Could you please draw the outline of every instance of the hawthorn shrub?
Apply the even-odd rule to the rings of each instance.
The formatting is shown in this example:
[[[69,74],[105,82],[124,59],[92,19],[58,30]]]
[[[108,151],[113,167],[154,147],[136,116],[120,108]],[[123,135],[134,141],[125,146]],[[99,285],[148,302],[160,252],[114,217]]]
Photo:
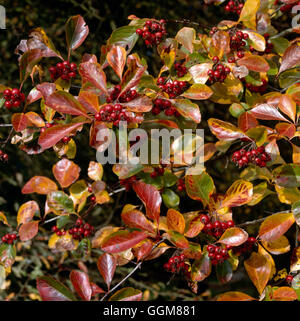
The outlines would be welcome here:
[[[99,56],[85,53],[80,61],[72,61],[72,54],[84,42],[90,31],[81,15],[70,17],[65,25],[67,50],[64,56],[57,50],[42,28],[32,29],[27,40],[22,40],[15,51],[19,54],[20,88],[9,88],[4,84],[0,85],[2,107],[11,112],[11,124],[2,124],[11,128],[7,139],[1,144],[0,159],[9,167],[9,156],[4,149],[10,142],[29,155],[39,155],[47,150],[56,154],[59,159],[52,167],[53,177],[44,176],[39,171],[22,187],[22,194],[32,194],[33,200],[27,201],[18,208],[15,224],[10,225],[4,212],[0,212],[1,223],[7,226],[9,232],[1,236],[0,255],[1,287],[5,282],[5,277],[10,273],[23,245],[44,241],[52,252],[61,255],[58,265],[63,265],[66,257],[72,256],[80,269],[72,269],[63,283],[50,275],[37,276],[36,285],[41,300],[147,300],[141,289],[126,286],[127,279],[152,261],[163,258],[165,263],[161,268],[175,278],[181,278],[197,299],[199,284],[214,275],[220,285],[228,285],[234,279],[237,270],[242,267],[255,288],[254,295],[235,288],[211,298],[220,301],[241,301],[262,300],[289,301],[298,299],[300,250],[299,246],[300,168],[298,119],[300,100],[300,85],[299,78],[300,51],[297,38],[288,40],[284,35],[299,31],[296,27],[279,33],[272,23],[283,14],[288,14],[297,2],[292,0],[272,1],[246,0],[224,3],[224,11],[232,15],[232,20],[224,20],[210,29],[195,22],[183,21],[187,26],[180,29],[173,39],[168,33],[168,20],[129,16],[130,24],[114,30],[106,43],[101,46]],[[73,161],[77,152],[75,138],[87,133],[90,148],[95,152],[104,148],[105,141],[99,141],[97,135],[111,129],[118,134],[120,121],[127,121],[129,128],[155,129],[197,129],[206,123],[215,141],[205,132],[205,145],[200,147],[204,155],[205,167],[195,175],[186,170],[191,166],[186,163],[178,164],[173,161],[181,152],[176,143],[171,144],[171,163],[147,164],[116,164],[112,166],[113,179],[109,167],[91,159],[80,166]],[[95,229],[89,218],[95,210],[113,202],[120,192],[137,195],[138,204],[121,204],[120,226],[106,225]],[[224,158],[224,173],[235,168],[235,179],[223,192],[216,189],[214,172],[206,165],[220,157]],[[252,207],[263,201],[267,196],[279,208],[273,213],[262,212],[258,219],[247,222],[242,209],[238,218],[234,214],[238,207]],[[133,51],[137,45],[154,51],[153,59],[161,59],[161,68],[158,74],[151,76],[145,59]],[[227,107],[231,115],[230,121],[216,118],[202,119],[200,109],[207,100],[223,112]],[[98,279],[90,277],[88,269],[83,261],[93,257],[97,261]],[[116,271],[130,263],[136,264],[120,282],[113,282]],[[277,270],[274,257],[287,253],[289,269]],[[180,210],[182,202],[189,202],[192,210],[182,214]],[[24,92],[23,85],[31,79],[33,88],[28,92]],[[193,138],[190,148],[196,154],[195,142]],[[116,148],[116,157],[121,158],[121,149]],[[258,225],[257,234],[252,234],[254,225]],[[132,148],[132,142],[125,141],[128,149]]]

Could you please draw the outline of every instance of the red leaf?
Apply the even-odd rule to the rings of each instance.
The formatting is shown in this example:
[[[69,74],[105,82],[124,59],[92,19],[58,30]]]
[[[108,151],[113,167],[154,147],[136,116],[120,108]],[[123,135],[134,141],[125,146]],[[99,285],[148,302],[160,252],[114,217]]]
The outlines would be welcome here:
[[[73,162],[65,158],[56,163],[53,167],[52,171],[57,181],[58,181],[62,188],[65,188],[69,186],[77,180],[79,176],[80,171],[80,167]]]
[[[12,120],[11,120],[13,127],[16,132],[20,132],[24,130],[29,124],[29,120],[28,119],[24,113],[16,113],[12,115]]]
[[[82,299],[86,301],[90,301],[92,293],[92,289],[90,284],[88,275],[84,272],[80,271],[72,270],[70,274],[70,279],[74,288],[78,294]]]
[[[107,55],[107,60],[109,64],[113,69],[121,80],[122,78],[122,74],[125,66],[126,60],[126,51],[123,47],[119,46],[113,46]]]
[[[252,114],[248,112],[245,112],[239,116],[238,121],[238,127],[244,132],[246,132],[248,129],[253,128],[259,125],[258,121],[256,119]]]
[[[75,15],[77,16],[70,17],[66,23],[66,39],[69,50],[71,49],[74,50],[80,46],[86,38],[89,32],[89,29],[84,20],[80,15]]]
[[[83,122],[79,122],[81,123],[69,124],[62,124],[56,125],[45,130],[39,137],[38,143],[43,149],[47,149],[53,146],[58,142],[64,137],[69,135],[72,132],[76,130],[80,130],[80,128],[85,123]]]
[[[137,181],[133,184],[133,188],[137,195],[142,201],[144,204],[146,208],[146,215],[151,219],[157,222],[158,225],[160,213],[160,208],[162,200],[160,193],[153,185],[147,184],[142,181]]]
[[[266,60],[262,57],[257,55],[249,55],[237,60],[237,64],[241,66],[245,66],[246,67],[250,70],[258,72],[266,72],[270,69],[269,65]]]
[[[57,91],[47,97],[46,101],[46,105],[59,112],[72,115],[81,115],[86,117],[90,117],[87,114],[85,109],[72,95],[65,91]]]
[[[21,225],[19,232],[20,240],[23,241],[27,241],[33,238],[38,232],[38,227],[39,221],[32,221]]]
[[[134,209],[121,213],[121,215],[122,219],[127,226],[144,230],[149,232],[153,234],[155,234],[155,229],[153,225],[147,219],[143,213],[135,209]]]
[[[283,55],[281,65],[278,74],[297,65],[300,61],[300,46],[297,45],[299,44],[292,44],[291,46],[286,49]]]
[[[97,266],[100,273],[104,280],[107,285],[108,290],[110,289],[110,285],[113,279],[114,273],[115,273],[116,265],[117,262],[115,257],[107,253],[103,253],[99,258],[97,262]]]
[[[37,278],[37,289],[43,301],[71,301],[76,300],[76,299],[71,291],[61,283],[54,279],[50,277],[44,276]]]
[[[147,238],[147,236],[148,236],[146,232],[139,232],[135,231],[130,233],[130,232],[122,230],[112,234],[102,245],[102,250],[109,253],[117,253],[125,251],[133,247],[137,244],[143,240]]]
[[[81,63],[79,66],[79,72],[82,77],[84,81],[88,81],[89,82],[94,86],[99,89],[107,96],[108,95],[107,88],[106,80],[106,76],[100,64],[98,63],[84,62],[86,63]]]
[[[259,119],[266,120],[280,120],[288,122],[290,121],[284,117],[276,108],[271,105],[267,104],[261,104],[251,109],[250,112],[252,115]]]
[[[55,92],[56,88],[55,84],[53,83],[44,82],[36,86],[36,88],[41,94],[45,100],[53,93]]]
[[[140,113],[147,112],[151,110],[153,105],[152,104],[152,100],[145,96],[140,96],[135,99],[130,101],[130,102],[122,104],[124,106],[130,111]]]

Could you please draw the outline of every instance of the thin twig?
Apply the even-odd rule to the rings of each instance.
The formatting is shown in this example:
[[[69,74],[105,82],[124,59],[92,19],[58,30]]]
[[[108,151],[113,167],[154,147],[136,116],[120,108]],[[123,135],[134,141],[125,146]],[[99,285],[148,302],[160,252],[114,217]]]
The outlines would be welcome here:
[[[102,301],[111,293],[121,286],[130,276],[134,274],[136,270],[140,268],[143,262],[144,261],[140,261],[129,274],[125,277],[116,285],[111,289],[102,297],[100,301]],[[147,258],[158,245],[165,241],[165,238],[164,238],[161,240],[153,246],[151,251],[147,257],[145,258]]]

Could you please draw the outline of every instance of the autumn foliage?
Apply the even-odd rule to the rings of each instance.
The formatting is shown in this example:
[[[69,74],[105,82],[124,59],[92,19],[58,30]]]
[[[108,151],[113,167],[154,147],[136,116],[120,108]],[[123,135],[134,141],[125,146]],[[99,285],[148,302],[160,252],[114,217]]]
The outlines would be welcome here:
[[[241,265],[255,290],[249,296],[244,289],[227,291],[211,299],[221,301],[241,301],[264,300],[286,301],[297,300],[300,294],[299,286],[300,252],[299,242],[300,182],[300,151],[298,126],[300,99],[299,67],[300,61],[299,38],[284,37],[284,32],[279,33],[271,24],[283,11],[277,11],[281,6],[293,4],[293,0],[271,1],[248,0],[240,6],[225,9],[235,14],[236,20],[224,20],[210,30],[189,22],[172,37],[168,32],[168,19],[160,20],[131,16],[129,25],[115,29],[105,44],[100,44],[97,54],[84,53],[80,61],[73,61],[72,55],[90,33],[82,16],[73,16],[66,21],[66,53],[60,53],[41,27],[32,30],[27,40],[22,40],[16,49],[20,71],[20,87],[16,90],[0,84],[0,104],[11,112],[11,132],[2,149],[11,142],[30,156],[48,152],[55,153],[59,159],[52,167],[52,177],[46,177],[39,171],[22,188],[22,194],[41,194],[42,198],[31,200],[19,207],[14,225],[8,225],[6,213],[0,212],[1,224],[7,225],[11,232],[2,236],[0,247],[0,275],[9,276],[18,253],[18,244],[24,242],[34,243],[41,230],[46,231],[49,250],[62,256],[72,255],[77,262],[95,256],[100,280],[91,280],[87,268],[73,269],[68,276],[71,287],[49,275],[37,277],[36,286],[42,300],[58,301],[95,300],[146,300],[143,291],[126,285],[126,280],[114,281],[115,272],[121,267],[135,261],[131,276],[139,268],[163,257],[165,264],[160,267],[174,277],[183,279],[188,289],[197,297],[199,284],[214,276],[219,284],[229,285]],[[107,165],[102,165],[94,160],[86,160],[86,164],[76,164],[73,160],[76,154],[76,139],[84,133],[89,136],[87,149],[100,150],[104,142],[97,139],[97,132],[110,129],[118,132],[121,120],[126,120],[131,128],[197,129],[206,125],[204,151],[204,168],[195,176],[186,171],[188,164],[173,164],[172,160],[180,152],[176,144],[171,147],[171,164],[114,164],[112,170],[118,183],[112,185],[106,172]],[[89,216],[95,209],[112,203],[118,193],[134,193],[139,201],[135,204],[122,203],[119,226],[109,225],[94,229],[89,223]],[[210,171],[210,161],[224,157],[223,172],[227,172],[229,162],[236,174],[224,191],[216,190],[214,171]],[[236,221],[236,208],[253,207],[266,198],[277,200],[285,206],[269,214],[264,211],[253,221],[241,210]],[[153,59],[159,59],[162,64],[158,74],[151,74],[144,58],[135,51],[135,47],[154,51]],[[208,100],[222,112],[229,111],[230,118],[219,117],[203,119],[201,111]],[[284,254],[289,256],[289,270],[278,270],[273,258]],[[186,212],[182,211],[186,202],[191,202],[194,210]],[[23,86],[32,79],[32,89],[24,93]],[[248,227],[257,225],[256,234]],[[49,67],[49,58],[56,63]]]

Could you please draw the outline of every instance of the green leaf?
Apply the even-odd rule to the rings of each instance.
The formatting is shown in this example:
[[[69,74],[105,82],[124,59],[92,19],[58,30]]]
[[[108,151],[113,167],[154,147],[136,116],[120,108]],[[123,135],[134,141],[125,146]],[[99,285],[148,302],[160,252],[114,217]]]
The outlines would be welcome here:
[[[299,187],[300,185],[300,166],[297,164],[284,164],[274,169],[272,173],[275,180],[275,183],[283,187]]]
[[[179,206],[180,200],[179,196],[172,190],[170,189],[165,189],[162,194],[162,198],[164,203],[166,207],[171,208],[176,208]]]
[[[142,293],[140,290],[129,287],[128,287],[120,289],[116,292],[110,297],[108,301],[140,301],[142,298]]]
[[[130,52],[134,46],[137,41],[139,37],[136,33],[136,29],[139,27],[133,26],[124,26],[114,30],[111,35],[107,42],[108,46],[113,44],[125,47],[125,48],[128,47],[127,51]]]
[[[72,200],[68,195],[61,191],[53,191],[47,195],[47,203],[50,209],[57,215],[66,215],[70,214],[74,212],[74,204]]]
[[[203,204],[205,206],[209,203],[209,199],[215,188],[213,180],[210,175],[205,172],[204,172],[199,175],[186,175],[185,180],[186,190],[189,197],[195,200],[200,200]]]
[[[226,260],[222,263],[217,265],[216,267],[216,271],[217,279],[218,279],[220,283],[224,284],[229,282],[231,279],[233,274],[232,267],[229,261],[227,260]]]

